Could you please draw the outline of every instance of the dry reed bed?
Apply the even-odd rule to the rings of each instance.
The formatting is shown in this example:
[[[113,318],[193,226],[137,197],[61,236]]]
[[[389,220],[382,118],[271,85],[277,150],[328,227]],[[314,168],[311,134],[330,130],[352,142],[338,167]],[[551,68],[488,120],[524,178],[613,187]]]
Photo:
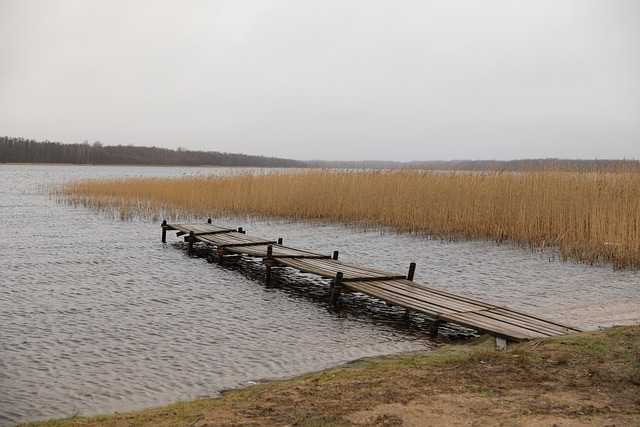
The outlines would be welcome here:
[[[465,173],[410,171],[377,171],[343,172],[311,170],[300,173],[272,173],[166,179],[93,180],[67,183],[57,189],[56,194],[63,196],[71,203],[85,205],[99,210],[116,209],[123,220],[136,214],[155,219],[164,217],[173,219],[214,217],[224,214],[234,214],[284,218],[296,220],[327,220],[374,228],[386,228],[447,238],[487,238],[540,248],[557,247],[563,259],[571,259],[594,264],[611,264],[617,268],[640,268],[640,174],[637,170],[619,169],[587,172],[549,171]]]

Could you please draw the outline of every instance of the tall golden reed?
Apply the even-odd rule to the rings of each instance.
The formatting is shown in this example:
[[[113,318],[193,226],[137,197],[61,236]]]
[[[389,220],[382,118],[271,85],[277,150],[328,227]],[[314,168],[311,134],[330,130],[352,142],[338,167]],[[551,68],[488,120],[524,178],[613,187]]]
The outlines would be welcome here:
[[[326,220],[367,227],[426,234],[446,238],[487,238],[540,248],[551,246],[559,248],[562,257],[594,264],[612,264],[615,268],[640,268],[640,173],[637,169],[620,168],[584,172],[563,170],[471,173],[403,170],[346,172],[311,170],[295,173],[271,173],[165,179],[148,178],[121,180],[69,182],[56,191],[71,203],[84,205],[99,209],[117,209],[122,219],[141,214],[155,220],[162,217],[171,219],[216,217],[225,214],[233,214],[284,218],[303,221]]]

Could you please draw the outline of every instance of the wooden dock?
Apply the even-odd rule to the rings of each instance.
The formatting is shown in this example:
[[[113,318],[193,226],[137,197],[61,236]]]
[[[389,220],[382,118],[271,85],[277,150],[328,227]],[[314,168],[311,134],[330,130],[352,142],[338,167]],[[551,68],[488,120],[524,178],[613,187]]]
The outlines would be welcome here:
[[[271,240],[247,235],[242,228],[234,229],[213,225],[210,219],[207,224],[174,224],[162,223],[162,241],[166,243],[166,231],[175,230],[178,236],[184,236],[191,254],[194,244],[200,242],[215,247],[221,263],[225,254],[240,254],[263,259],[267,281],[271,280],[271,268],[283,266],[294,268],[302,272],[311,273],[331,280],[329,302],[335,305],[342,290],[346,288],[422,314],[431,320],[430,333],[435,336],[441,323],[450,322],[492,335],[498,339],[516,342],[580,332],[578,329],[522,312],[439,290],[414,282],[415,263],[410,263],[407,275],[402,275],[338,261],[338,251],[329,256],[284,246],[281,239]]]

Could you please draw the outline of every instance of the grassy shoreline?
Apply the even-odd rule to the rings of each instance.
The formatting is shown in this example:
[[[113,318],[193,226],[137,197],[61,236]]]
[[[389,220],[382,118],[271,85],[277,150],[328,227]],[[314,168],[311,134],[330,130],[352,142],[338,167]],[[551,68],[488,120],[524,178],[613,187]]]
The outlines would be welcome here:
[[[225,393],[219,398],[177,403],[157,409],[87,418],[79,417],[24,424],[33,427],[86,426],[114,427],[129,426],[260,426],[283,425],[317,426],[390,425],[467,425],[472,421],[477,425],[614,425],[637,425],[640,421],[640,326],[629,326],[511,345],[505,352],[493,352],[493,341],[486,336],[467,345],[447,345],[436,350],[362,359],[339,367],[289,380],[273,382]]]

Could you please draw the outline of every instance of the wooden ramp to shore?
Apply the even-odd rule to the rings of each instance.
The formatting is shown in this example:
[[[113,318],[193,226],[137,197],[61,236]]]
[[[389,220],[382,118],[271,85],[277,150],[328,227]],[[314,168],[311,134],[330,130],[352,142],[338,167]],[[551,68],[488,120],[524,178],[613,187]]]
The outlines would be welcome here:
[[[284,246],[281,239],[271,240],[247,235],[242,228],[234,229],[222,227],[210,223],[204,224],[169,224],[164,221],[162,225],[162,241],[166,243],[166,230],[176,230],[178,236],[184,236],[191,253],[194,243],[199,242],[216,247],[220,263],[225,254],[238,254],[262,258],[266,271],[266,281],[270,280],[271,268],[284,266],[331,279],[330,302],[335,305],[342,288],[347,288],[423,314],[431,320],[430,332],[435,335],[441,323],[448,322],[467,327],[506,340],[515,342],[579,332],[578,329],[532,315],[432,288],[413,281],[416,263],[411,263],[407,275],[392,273],[338,261],[338,251],[329,256]]]

